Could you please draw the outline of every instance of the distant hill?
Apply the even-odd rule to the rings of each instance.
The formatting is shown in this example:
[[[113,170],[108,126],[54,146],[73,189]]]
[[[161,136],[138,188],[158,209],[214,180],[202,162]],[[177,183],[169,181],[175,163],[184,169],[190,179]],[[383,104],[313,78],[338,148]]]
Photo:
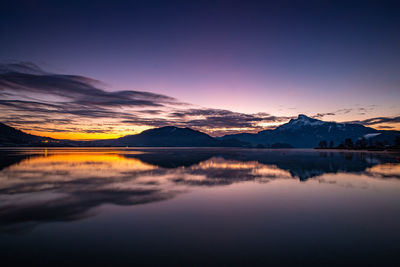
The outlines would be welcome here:
[[[358,139],[364,137],[373,141],[385,142],[389,144],[393,144],[396,135],[400,135],[400,131],[381,131],[358,124],[346,123],[327,122],[311,118],[304,115],[299,115],[297,119],[292,119],[287,123],[280,126],[273,130],[267,130],[254,134],[245,133],[232,135],[228,135],[218,138],[221,140],[233,138],[256,145],[260,144],[268,147],[272,147],[276,144],[288,144],[297,148],[312,148],[317,147],[320,141],[325,140],[329,143],[332,141],[335,146],[341,143],[347,138],[351,138],[354,142]]]
[[[12,127],[6,125],[2,123],[0,123],[0,146],[18,146],[22,145],[31,146],[39,144],[43,142],[49,138],[46,138],[29,134],[23,132]]]
[[[122,146],[145,147],[207,147],[230,146],[241,147],[247,144],[244,142],[229,138],[222,140],[218,140],[204,133],[188,128],[182,128],[171,126],[167,126],[165,127],[157,128],[144,131],[142,133],[135,135],[130,135],[116,139],[93,141],[91,143],[97,146]]]
[[[0,122],[0,147],[13,147],[17,146],[19,147],[23,146],[28,147],[34,147],[47,146],[45,147],[54,146],[79,146],[84,144],[84,142],[80,142],[68,140],[62,140],[28,134],[22,131],[6,125]]]

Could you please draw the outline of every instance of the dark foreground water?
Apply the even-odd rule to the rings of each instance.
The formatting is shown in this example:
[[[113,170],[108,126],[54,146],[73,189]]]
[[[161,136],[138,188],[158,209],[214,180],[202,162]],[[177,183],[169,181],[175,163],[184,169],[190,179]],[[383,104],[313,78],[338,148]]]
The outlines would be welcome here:
[[[48,265],[52,266],[86,264],[90,266],[107,265],[268,265],[353,265],[400,266],[400,170],[399,155],[386,153],[330,152],[307,150],[185,149],[96,149],[1,149],[0,161],[0,265]]]

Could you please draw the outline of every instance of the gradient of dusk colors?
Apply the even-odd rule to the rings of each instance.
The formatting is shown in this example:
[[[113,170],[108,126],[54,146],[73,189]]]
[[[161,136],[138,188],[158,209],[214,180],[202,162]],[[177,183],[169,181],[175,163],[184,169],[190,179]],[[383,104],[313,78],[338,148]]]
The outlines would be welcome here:
[[[235,131],[256,131],[279,124],[300,113],[318,117],[325,120],[346,121],[364,121],[372,119],[368,125],[376,128],[399,129],[400,101],[400,36],[397,31],[400,27],[399,6],[396,1],[262,1],[140,1],[90,1],[83,3],[76,1],[6,1],[0,11],[0,44],[0,61],[4,64],[19,62],[31,62],[54,74],[71,74],[98,80],[104,83],[101,88],[108,92],[131,91],[143,91],[171,97],[180,102],[191,104],[191,109],[218,109],[244,114],[266,114],[284,119],[259,123],[254,127],[233,127]],[[117,129],[124,129],[123,133],[136,132],[156,125],[138,125],[123,123]],[[93,138],[104,137],[105,128],[91,126],[92,133],[80,138]],[[222,134],[226,128],[220,127],[217,134]],[[206,131],[205,126],[193,126]],[[61,127],[56,123],[52,127]],[[165,119],[169,114],[162,114]]]

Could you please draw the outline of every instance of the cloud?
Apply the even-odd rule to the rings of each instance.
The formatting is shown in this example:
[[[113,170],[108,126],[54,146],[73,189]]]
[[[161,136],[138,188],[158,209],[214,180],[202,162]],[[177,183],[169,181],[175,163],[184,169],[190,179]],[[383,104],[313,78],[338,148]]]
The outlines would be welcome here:
[[[116,125],[131,127],[135,126],[158,127],[171,125],[183,127],[190,127],[213,134],[233,133],[242,130],[253,132],[265,129],[262,124],[285,122],[291,118],[287,117],[279,117],[264,113],[248,114],[221,109],[207,108],[200,108],[180,101],[173,97],[149,92],[128,90],[110,92],[102,88],[106,86],[99,81],[84,76],[59,74],[46,72],[32,63],[21,62],[17,63],[0,65],[0,120],[17,128],[51,132],[67,132],[72,129],[71,125],[82,132],[89,133],[106,133],[107,131],[93,126],[96,122],[100,125],[107,121]]]
[[[337,111],[322,113],[318,113],[311,117],[317,119],[321,119],[326,116],[344,115],[347,114],[354,112],[357,112],[358,115],[364,115],[369,112],[375,109],[376,105],[368,105],[370,106],[355,108],[346,108],[335,110]]]
[[[310,117],[317,119],[321,119],[326,116],[330,116],[341,115],[348,114],[354,111],[354,109],[352,108],[342,108],[344,109],[339,109],[335,111],[331,112],[322,113],[318,113],[315,115]],[[361,112],[366,112],[368,108],[359,108],[356,110],[359,110]],[[374,108],[369,108],[368,110],[372,110]]]
[[[160,120],[150,120],[145,117],[159,115],[170,106],[181,107],[185,104],[169,96],[148,92],[128,90],[112,92],[107,91],[102,88],[103,84],[93,79],[82,76],[57,74],[45,72],[34,64],[22,62],[21,63],[5,64],[0,64],[0,120],[15,127],[34,130],[34,128],[43,130],[47,132],[65,132],[69,130],[68,124],[73,125],[83,124],[82,119],[89,119],[83,122],[86,127],[98,119],[113,120],[116,124],[121,120],[133,121],[137,120],[139,125],[158,126],[154,121],[160,122]],[[101,133],[105,130],[86,129],[81,132],[89,133]]]
[[[382,125],[377,127],[379,129],[388,130],[395,129],[395,127],[391,126],[385,126]]]
[[[353,109],[351,108],[347,108],[343,109],[340,109],[335,112],[335,113],[340,114],[347,114],[351,112],[352,112]]]
[[[258,125],[261,123],[270,123],[283,122],[288,120],[292,117],[281,116],[283,117],[273,116],[266,113],[247,114],[221,109],[189,109],[181,111],[177,111],[170,114],[170,117],[179,123],[180,122],[190,127],[197,128],[207,128],[205,127],[214,128],[246,128],[253,131],[264,129],[264,127]]]
[[[123,91],[109,92],[100,88],[101,82],[83,76],[55,74],[45,72],[33,65],[19,63],[16,69],[15,64],[9,65],[2,65],[0,68],[0,90],[3,92],[14,93],[20,95],[24,93],[33,94],[37,93],[60,97],[65,102],[69,104],[76,104],[86,106],[146,106],[151,107],[158,106],[162,106],[167,103],[177,103],[176,99],[164,95],[140,91]]]
[[[326,116],[332,116],[336,115],[336,114],[332,112],[327,112],[329,113],[318,113],[310,117],[317,119],[320,119]]]
[[[288,116],[276,116],[266,113],[260,113],[248,114],[222,109],[200,107],[183,102],[171,96],[135,90],[107,91],[103,83],[87,77],[76,75],[69,75],[46,72],[34,64],[27,62],[21,62],[10,64],[0,64],[0,121],[22,130],[52,133],[61,133],[76,132],[90,134],[112,134],[120,134],[122,130],[129,133],[136,127],[144,128],[168,126],[188,127],[205,132],[214,136],[244,132],[253,133],[272,128],[293,118]],[[340,109],[333,112],[318,113],[311,117],[321,119],[327,116],[343,115],[352,112],[365,113],[375,108],[374,105],[352,109]],[[381,123],[399,123],[398,117],[392,118],[379,117],[357,122],[366,125],[373,125]],[[113,126],[105,129],[106,125]]]
[[[400,123],[400,116],[395,116],[397,117],[379,117],[371,118],[364,120],[351,121],[351,123],[358,123],[363,125],[370,126],[385,123],[392,123],[390,124],[396,123]],[[382,126],[379,127],[382,128]]]

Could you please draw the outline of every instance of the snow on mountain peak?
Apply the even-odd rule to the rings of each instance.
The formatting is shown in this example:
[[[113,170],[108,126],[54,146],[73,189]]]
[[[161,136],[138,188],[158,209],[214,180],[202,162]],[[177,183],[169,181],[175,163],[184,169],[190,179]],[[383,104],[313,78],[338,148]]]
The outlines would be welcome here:
[[[299,114],[297,119],[292,119],[287,123],[277,128],[282,129],[292,129],[304,126],[319,126],[325,124],[323,121],[312,118],[309,117],[303,114]]]
[[[311,120],[311,118],[303,114],[299,114],[297,120],[301,119],[302,120]]]
[[[298,124],[305,125],[309,125],[313,126],[316,125],[320,125],[324,124],[324,122],[313,118],[311,118],[303,114],[299,114],[297,119],[293,120],[292,120],[288,123],[295,124],[300,125]]]

